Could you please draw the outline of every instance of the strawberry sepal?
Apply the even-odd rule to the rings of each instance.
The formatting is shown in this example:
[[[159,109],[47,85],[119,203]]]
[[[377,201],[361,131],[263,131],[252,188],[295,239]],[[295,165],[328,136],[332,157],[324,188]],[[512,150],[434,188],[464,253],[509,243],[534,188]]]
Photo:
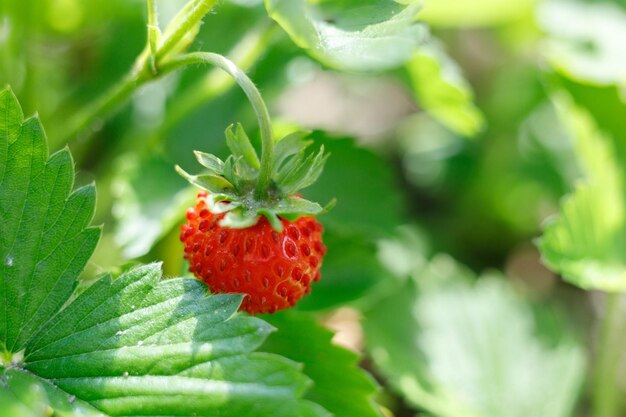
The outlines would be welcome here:
[[[306,139],[308,132],[295,132],[276,142],[273,158],[270,191],[265,199],[257,198],[255,192],[261,165],[257,154],[242,126],[238,124],[225,129],[226,143],[233,154],[224,161],[214,155],[198,151],[194,152],[197,160],[205,169],[205,173],[198,175],[191,175],[177,165],[176,171],[191,183],[208,192],[207,198],[207,207],[214,214],[226,213],[219,223],[223,227],[238,229],[250,227],[256,224],[261,217],[265,217],[275,231],[281,231],[283,226],[280,217],[294,222],[299,217],[321,215],[334,206],[334,200],[324,207],[317,203],[305,199],[296,194],[316,181],[321,174],[328,155],[322,147],[316,152],[308,152],[312,141]]]

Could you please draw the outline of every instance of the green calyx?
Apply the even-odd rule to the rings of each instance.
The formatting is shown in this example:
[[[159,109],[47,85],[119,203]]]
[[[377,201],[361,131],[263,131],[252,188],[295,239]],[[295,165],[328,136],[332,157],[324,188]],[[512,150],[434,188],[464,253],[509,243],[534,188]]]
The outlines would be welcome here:
[[[266,217],[273,228],[279,231],[283,228],[279,216],[291,221],[305,215],[319,215],[330,209],[334,201],[324,208],[318,204],[296,196],[298,191],[313,184],[321,175],[327,156],[322,148],[316,153],[307,151],[312,142],[305,140],[307,134],[300,132],[293,133],[276,142],[274,138],[272,126],[268,110],[257,88],[247,75],[231,61],[221,55],[212,53],[192,53],[177,61],[172,61],[172,65],[209,64],[217,66],[232,76],[245,93],[257,116],[262,146],[260,159],[240,123],[234,129],[232,125],[225,132],[227,144],[233,154],[224,161],[213,155],[196,151],[197,160],[209,171],[202,175],[191,175],[177,166],[177,171],[191,183],[209,192],[210,196],[207,200],[210,210],[214,213],[226,213],[220,223],[222,227],[243,228],[255,225],[262,215]]]
[[[198,151],[194,152],[198,161],[208,171],[200,175],[191,175],[177,165],[176,170],[191,183],[209,192],[208,202],[210,210],[215,214],[226,213],[220,223],[221,227],[238,228],[252,227],[263,216],[267,218],[273,229],[281,231],[283,227],[279,217],[292,221],[302,216],[323,214],[334,205],[334,200],[325,207],[297,196],[298,191],[312,185],[320,176],[328,156],[322,147],[316,152],[308,152],[312,141],[306,140],[307,132],[294,132],[276,142],[271,157],[270,181],[268,186],[259,183],[262,170],[262,163],[242,126],[229,126],[225,131],[227,145],[232,153],[224,162],[214,155]]]

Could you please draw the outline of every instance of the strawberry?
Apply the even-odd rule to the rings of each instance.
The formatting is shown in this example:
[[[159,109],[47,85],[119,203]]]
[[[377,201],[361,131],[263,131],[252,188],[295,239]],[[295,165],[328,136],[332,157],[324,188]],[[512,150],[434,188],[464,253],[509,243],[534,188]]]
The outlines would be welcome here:
[[[224,214],[215,214],[210,211],[206,192],[199,192],[196,206],[187,211],[187,223],[181,227],[181,240],[185,246],[185,259],[189,260],[191,272],[204,281],[213,293],[244,293],[248,295],[241,304],[241,309],[251,314],[264,313],[272,313],[294,306],[297,301],[310,292],[312,283],[320,279],[320,268],[326,249],[322,242],[322,225],[311,216],[300,217],[295,221],[281,220],[283,227],[281,232],[274,230],[264,216],[253,226],[242,229],[233,229],[220,226],[219,222],[223,219]]]
[[[190,175],[177,165],[176,170],[191,183],[201,188],[196,206],[188,211],[186,224],[182,225],[181,240],[185,245],[184,256],[190,263],[190,271],[207,284],[211,291],[219,293],[229,292],[247,294],[239,308],[251,314],[275,312],[292,306],[311,290],[311,282],[320,280],[320,269],[326,249],[322,242],[322,225],[313,217],[327,211],[334,201],[324,208],[317,203],[303,199],[297,192],[314,183],[321,174],[326,158],[323,147],[317,152],[307,152],[312,142],[305,140],[307,133],[297,132],[275,141],[268,110],[258,90],[252,81],[230,61],[214,54],[210,54],[212,62],[230,74],[244,91],[253,107],[258,118],[262,146],[260,159],[240,123],[234,129],[232,124],[226,130],[226,143],[232,154],[225,161],[212,154],[195,151],[196,158],[206,171],[203,175]]]
[[[322,261],[326,249],[322,241],[322,225],[313,217],[329,209],[302,198],[297,192],[311,184],[319,177],[326,159],[323,148],[316,153],[306,152],[312,141],[305,140],[306,134],[294,133],[276,142],[264,139],[262,157],[260,161],[241,124],[234,129],[232,125],[226,130],[227,144],[233,154],[224,161],[211,154],[195,151],[198,162],[208,171],[202,175],[190,175],[177,166],[179,174],[205,191],[199,193],[196,206],[188,210],[186,224],[182,225],[180,238],[184,245],[184,257],[189,261],[191,273],[207,284],[213,293],[246,293],[240,309],[252,314],[271,313],[291,307],[311,290],[311,284],[319,280]]]

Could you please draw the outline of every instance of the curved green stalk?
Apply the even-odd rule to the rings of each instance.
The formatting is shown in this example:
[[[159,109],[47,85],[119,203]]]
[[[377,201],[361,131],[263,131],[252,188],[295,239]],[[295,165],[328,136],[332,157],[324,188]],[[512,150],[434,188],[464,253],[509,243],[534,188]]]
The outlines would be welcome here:
[[[234,79],[220,69],[216,68],[209,72],[192,86],[186,89],[172,99],[172,103],[166,114],[162,123],[159,127],[157,137],[168,131],[182,121],[193,112],[208,101],[223,93],[235,83]],[[227,57],[244,71],[248,71],[259,59],[280,32],[278,26],[268,21],[263,21],[250,30],[228,53]]]
[[[260,93],[254,84],[246,74],[231,61],[227,58],[219,54],[204,52],[196,52],[182,55],[169,61],[159,69],[164,73],[170,72],[184,66],[199,64],[207,64],[214,65],[231,75],[247,96],[255,111],[258,121],[261,134],[262,143],[261,166],[259,172],[259,177],[255,192],[256,199],[263,200],[268,199],[273,167],[274,139],[271,121],[269,113]]]

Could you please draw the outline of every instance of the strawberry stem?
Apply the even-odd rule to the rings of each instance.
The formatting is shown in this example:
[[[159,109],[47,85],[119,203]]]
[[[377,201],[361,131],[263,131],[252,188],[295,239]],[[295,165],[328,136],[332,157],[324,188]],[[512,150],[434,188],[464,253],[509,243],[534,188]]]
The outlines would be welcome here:
[[[274,141],[272,125],[268,110],[259,91],[249,77],[229,59],[219,54],[203,52],[185,54],[168,61],[159,68],[161,72],[169,72],[184,66],[196,64],[210,64],[218,67],[230,75],[242,89],[248,98],[257,116],[262,141],[261,164],[258,180],[255,189],[255,198],[259,201],[264,201],[269,199],[269,190],[273,168]]]

